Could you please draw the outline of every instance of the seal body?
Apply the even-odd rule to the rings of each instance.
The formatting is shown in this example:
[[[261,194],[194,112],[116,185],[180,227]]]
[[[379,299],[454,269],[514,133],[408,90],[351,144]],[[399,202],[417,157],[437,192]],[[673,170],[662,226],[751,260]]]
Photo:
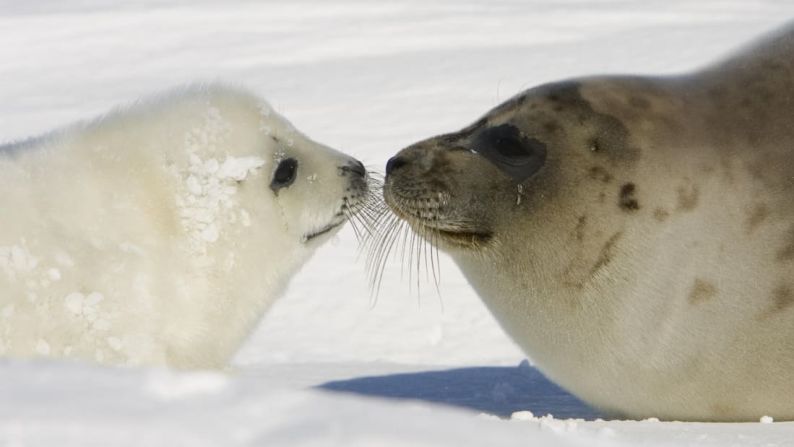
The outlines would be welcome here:
[[[220,85],[206,85],[177,90],[45,136],[0,148],[0,354],[11,357],[66,357],[115,364],[165,365],[183,368],[223,367],[305,260],[360,206],[367,193],[367,175],[359,161],[306,138],[260,99],[245,91]]]
[[[763,415],[794,420],[794,286],[794,33],[790,29],[750,47],[727,60],[694,73],[666,78],[620,76],[584,78],[536,87],[514,97],[463,130],[415,143],[389,161],[384,196],[391,208],[425,238],[448,251],[505,330],[550,378],[601,410],[623,417],[716,421],[756,420]]]

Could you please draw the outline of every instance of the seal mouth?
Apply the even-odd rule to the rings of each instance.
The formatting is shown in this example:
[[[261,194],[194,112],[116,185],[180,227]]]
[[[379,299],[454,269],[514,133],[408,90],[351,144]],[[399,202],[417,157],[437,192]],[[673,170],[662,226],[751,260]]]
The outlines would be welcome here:
[[[360,211],[366,207],[366,201],[363,197],[369,194],[366,183],[364,183],[364,192],[355,198],[347,197],[343,198],[343,203],[341,207],[336,213],[330,223],[318,229],[304,235],[302,241],[306,243],[333,230],[356,217]]]
[[[418,208],[411,207],[401,201],[396,199],[389,194],[385,194],[386,202],[391,210],[400,218],[407,222],[415,232],[435,245],[441,243],[461,248],[477,248],[487,243],[493,238],[493,233],[486,230],[471,228],[471,224],[450,221],[442,216],[440,207],[430,208],[426,207]]]
[[[462,247],[473,247],[480,246],[492,240],[493,234],[489,232],[479,231],[454,231],[435,228],[425,225],[424,231],[429,231],[438,235],[444,239],[448,243]]]
[[[304,235],[302,239],[302,243],[307,243],[312,240],[324,235],[341,226],[347,222],[351,222],[357,237],[360,237],[359,231],[356,224],[356,221],[364,225],[364,228],[368,228],[369,224],[366,218],[362,219],[359,215],[362,211],[367,211],[370,207],[370,203],[374,197],[374,193],[372,187],[373,183],[377,185],[365,168],[361,163],[356,162],[338,168],[341,174],[346,176],[351,172],[355,174],[350,181],[341,205],[337,210],[330,223]]]
[[[307,243],[313,239],[328,233],[334,229],[340,226],[346,222],[344,214],[342,212],[338,212],[335,216],[335,220],[319,229],[307,234],[303,235],[303,242]]]

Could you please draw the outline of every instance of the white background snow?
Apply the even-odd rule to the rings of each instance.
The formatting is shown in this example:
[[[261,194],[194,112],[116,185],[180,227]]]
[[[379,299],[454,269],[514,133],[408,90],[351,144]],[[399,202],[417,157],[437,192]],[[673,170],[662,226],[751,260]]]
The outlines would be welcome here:
[[[794,1],[700,1],[556,0],[516,1],[198,1],[0,0],[0,142],[22,138],[98,114],[116,105],[186,82],[217,79],[244,85],[265,96],[272,105],[312,138],[350,153],[379,170],[394,152],[416,140],[462,127],[518,91],[546,81],[593,73],[674,73],[700,66],[794,17]],[[352,231],[347,227],[337,239],[323,247],[294,279],[285,297],[273,308],[227,374],[119,370],[56,363],[0,363],[0,446],[71,445],[385,445],[606,445],[794,445],[794,423],[716,424],[592,421],[597,414],[552,385],[525,363],[523,354],[504,335],[451,262],[443,258],[440,295],[430,281],[421,281],[420,290],[401,277],[399,261],[389,265],[375,306]],[[556,419],[532,417],[521,410],[554,414]]]

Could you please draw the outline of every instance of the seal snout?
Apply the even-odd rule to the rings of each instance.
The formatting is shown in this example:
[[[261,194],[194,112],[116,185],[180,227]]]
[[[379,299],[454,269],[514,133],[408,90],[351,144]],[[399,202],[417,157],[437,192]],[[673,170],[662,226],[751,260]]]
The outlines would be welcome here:
[[[339,175],[347,178],[346,195],[342,198],[346,205],[355,208],[357,203],[363,201],[369,192],[369,183],[370,179],[367,170],[361,161],[351,157],[347,162],[339,167]]]
[[[387,162],[383,196],[386,203],[396,215],[407,222],[420,235],[433,243],[464,248],[476,247],[491,240],[491,232],[469,216],[469,206],[465,197],[461,198],[457,193],[455,177],[459,161],[456,155],[464,152],[450,149],[446,137],[437,137],[405,148]],[[467,151],[467,156],[473,156]]]
[[[364,166],[362,162],[356,159],[353,159],[344,165],[339,168],[342,174],[351,173],[355,174],[362,178],[365,178],[367,174],[366,168]]]
[[[408,161],[404,158],[400,154],[389,159],[386,166],[386,175],[392,174],[396,170],[408,164]]]
[[[334,209],[330,221],[319,226],[304,234],[302,242],[306,243],[331,232],[352,219],[362,219],[355,216],[368,206],[368,201],[372,200],[373,193],[370,189],[370,178],[366,169],[362,162],[354,158],[347,158],[342,164],[337,166],[339,176],[345,177],[344,191],[339,208]]]

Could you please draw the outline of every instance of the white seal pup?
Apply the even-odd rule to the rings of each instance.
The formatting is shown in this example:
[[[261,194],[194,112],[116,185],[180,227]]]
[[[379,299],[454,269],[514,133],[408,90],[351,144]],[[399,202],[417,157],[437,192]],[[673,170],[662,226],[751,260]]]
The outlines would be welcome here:
[[[307,138],[261,99],[243,90],[214,84],[177,90],[111,113],[106,116],[35,139],[0,147],[0,354],[12,357],[64,357],[127,365],[164,365],[181,368],[219,368],[226,364],[294,274],[314,250],[364,205],[368,192],[368,176],[361,162]]]
[[[388,205],[418,233],[449,253],[505,330],[551,379],[607,413],[629,417],[716,421],[757,421],[763,416],[794,420],[794,103],[794,30],[789,28],[721,63],[693,73],[674,77],[603,76],[543,85],[517,95],[465,129],[413,144],[388,162],[384,195]]]

